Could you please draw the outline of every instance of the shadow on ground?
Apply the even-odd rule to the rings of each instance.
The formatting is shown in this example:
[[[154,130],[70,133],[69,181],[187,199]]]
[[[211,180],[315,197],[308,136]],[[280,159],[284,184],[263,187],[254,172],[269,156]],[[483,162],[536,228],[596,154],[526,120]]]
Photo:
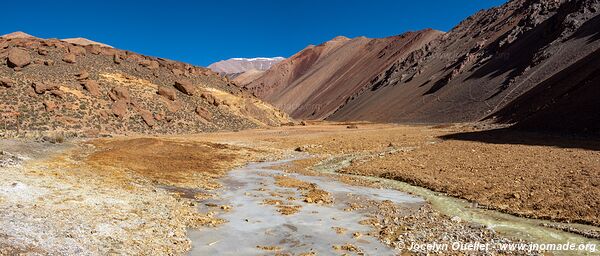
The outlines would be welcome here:
[[[453,140],[472,141],[496,144],[517,144],[526,145],[549,146],[564,148],[575,148],[600,151],[600,138],[596,137],[571,136],[567,136],[563,134],[559,134],[541,133],[517,130],[508,128],[470,132],[465,132],[445,135],[438,137],[444,140]]]

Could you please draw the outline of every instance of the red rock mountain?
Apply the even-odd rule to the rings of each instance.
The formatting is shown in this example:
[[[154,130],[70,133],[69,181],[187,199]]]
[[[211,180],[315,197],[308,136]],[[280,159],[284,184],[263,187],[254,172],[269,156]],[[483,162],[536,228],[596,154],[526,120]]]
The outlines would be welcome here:
[[[416,32],[410,32],[402,35],[380,39],[372,39],[361,37],[351,39],[344,37],[337,37],[327,42],[317,46],[310,46],[289,58],[275,65],[260,77],[244,86],[255,94],[297,118],[308,119],[322,119],[327,117],[354,95],[359,93],[373,78],[374,74],[378,74],[396,60],[405,58],[409,53],[420,48],[442,33],[434,30],[424,30]]]
[[[589,132],[600,132],[600,101],[596,100],[600,93],[598,53],[600,46],[600,2],[595,0],[564,1],[556,0],[513,0],[501,6],[479,12],[463,21],[450,31],[444,34],[433,31],[412,32],[398,37],[379,39],[356,38],[351,40],[339,38],[318,46],[307,48],[289,59],[274,66],[262,76],[246,85],[256,95],[276,105],[297,118],[340,120],[364,120],[382,122],[416,122],[427,123],[490,120],[503,123],[518,123],[516,127],[539,129],[556,129]]]

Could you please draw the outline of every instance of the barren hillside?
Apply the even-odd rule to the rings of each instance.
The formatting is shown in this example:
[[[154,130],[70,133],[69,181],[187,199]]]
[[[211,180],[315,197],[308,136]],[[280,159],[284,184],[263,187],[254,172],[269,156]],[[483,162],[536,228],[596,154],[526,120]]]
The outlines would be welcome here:
[[[321,45],[308,47],[288,59],[277,64],[260,77],[244,87],[248,89],[260,97],[289,113],[295,118],[318,119],[326,118],[351,97],[360,92],[364,85],[373,79],[374,75],[382,71],[397,59],[403,59],[411,52],[421,47],[442,33],[431,29],[380,39],[372,39],[361,37],[351,39],[343,37],[337,37]]]
[[[406,122],[444,122],[475,121],[488,118],[507,123],[523,122],[520,126],[539,129],[566,129],[580,131],[598,130],[600,123],[597,112],[599,105],[592,95],[598,93],[596,54],[600,46],[598,16],[599,1],[578,1],[515,0],[499,7],[479,12],[463,21],[452,30],[411,54],[409,58],[397,60],[394,64],[369,84],[369,89],[349,102],[328,118],[334,120],[360,120]]]
[[[42,135],[48,132],[68,132],[72,134],[93,136],[108,133],[128,134],[133,133],[170,134],[222,130],[233,130],[277,124],[288,119],[286,115],[260,100],[232,85],[210,70],[174,61],[147,56],[94,44],[83,46],[54,39],[47,40],[29,37],[0,37],[0,109],[1,136],[10,136],[26,134]]]

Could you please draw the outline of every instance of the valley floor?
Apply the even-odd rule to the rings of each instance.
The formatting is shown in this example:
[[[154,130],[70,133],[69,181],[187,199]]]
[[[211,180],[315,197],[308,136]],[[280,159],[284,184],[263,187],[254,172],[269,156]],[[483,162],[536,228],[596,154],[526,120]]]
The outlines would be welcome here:
[[[291,218],[304,216],[303,210],[345,203],[348,211],[355,211],[367,217],[361,223],[371,228],[364,235],[375,238],[390,248],[406,248],[412,243],[447,241],[508,242],[528,239],[495,232],[483,224],[450,215],[430,198],[418,205],[403,205],[387,200],[365,200],[358,197],[346,198],[330,189],[296,179],[294,175],[315,176],[341,181],[348,186],[387,187],[385,180],[401,180],[404,187],[414,185],[466,200],[466,208],[489,208],[514,215],[558,221],[540,223],[552,230],[565,230],[580,234],[598,243],[600,224],[600,142],[592,139],[569,138],[503,130],[482,130],[471,125],[419,126],[372,124],[310,123],[304,126],[164,137],[119,137],[51,144],[19,140],[3,140],[0,146],[0,230],[0,255],[25,254],[95,255],[126,254],[179,255],[191,250],[195,240],[188,238],[190,230],[202,231],[223,226],[237,206],[214,200],[227,193],[227,181],[232,179],[228,171],[250,163],[292,158],[297,160],[279,165],[259,189],[274,193],[298,191],[294,196],[266,199],[264,204],[274,206],[272,214]],[[361,245],[357,244],[331,244],[333,252],[358,254]],[[286,253],[285,249],[273,244],[256,244],[265,253]],[[571,225],[566,222],[576,222],[590,225]],[[248,192],[244,196],[258,196]],[[343,234],[345,228],[336,229]]]

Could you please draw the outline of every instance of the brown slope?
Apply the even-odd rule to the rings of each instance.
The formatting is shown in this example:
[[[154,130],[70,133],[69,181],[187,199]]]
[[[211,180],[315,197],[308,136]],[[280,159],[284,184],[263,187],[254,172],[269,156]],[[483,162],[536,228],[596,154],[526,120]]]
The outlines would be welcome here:
[[[321,119],[328,116],[361,90],[378,74],[396,60],[403,58],[410,52],[419,48],[442,33],[431,29],[415,32],[410,32],[402,35],[378,39],[372,39],[361,37],[350,39],[342,37],[338,37],[321,45],[309,47],[269,70],[261,77],[246,86],[255,93],[288,113],[293,117],[305,119]]]
[[[380,74],[379,78],[371,84],[371,89],[358,96],[328,118],[335,120],[360,120],[406,122],[442,122],[475,121],[493,114],[518,97],[597,50],[600,45],[598,38],[598,1],[573,1],[517,0],[496,8],[480,12],[468,18],[442,37],[414,53],[406,60],[399,60],[391,68]],[[555,98],[546,98],[550,103]],[[558,89],[562,84],[550,88]],[[518,122],[518,118],[510,121]]]
[[[54,132],[62,132],[73,135],[124,134],[136,133],[153,134],[168,134],[223,130],[233,130],[273,125],[288,121],[284,114],[231,84],[210,70],[184,63],[142,55],[131,52],[95,45],[81,46],[58,40],[47,40],[36,38],[0,38],[0,136],[32,135],[36,136]],[[183,81],[183,86],[176,86],[176,81]]]

